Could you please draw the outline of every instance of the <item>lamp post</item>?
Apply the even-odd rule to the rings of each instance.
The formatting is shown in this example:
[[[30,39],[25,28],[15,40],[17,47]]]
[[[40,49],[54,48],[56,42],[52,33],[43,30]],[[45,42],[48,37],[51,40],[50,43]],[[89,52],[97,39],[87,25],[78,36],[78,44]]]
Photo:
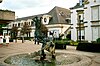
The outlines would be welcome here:
[[[81,43],[81,19],[80,21],[81,17],[79,14],[79,40]]]
[[[78,24],[79,36],[79,42],[83,41],[81,39],[82,35],[81,37],[81,31],[84,26],[84,23],[82,23],[84,19],[84,10],[77,10],[77,12],[76,10],[77,14],[78,20],[77,18],[78,23],[77,26]],[[83,16],[82,17],[82,15],[83,15]],[[83,24],[83,25],[82,26],[82,24]]]

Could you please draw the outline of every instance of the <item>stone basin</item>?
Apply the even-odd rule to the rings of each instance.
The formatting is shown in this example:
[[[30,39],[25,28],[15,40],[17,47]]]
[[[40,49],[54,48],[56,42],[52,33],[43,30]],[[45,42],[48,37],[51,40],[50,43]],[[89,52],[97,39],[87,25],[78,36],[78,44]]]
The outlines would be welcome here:
[[[64,53],[56,52],[56,59],[52,59],[50,54],[46,52],[46,59],[42,60],[40,60],[40,57],[39,52],[35,52],[33,53],[29,53],[14,55],[9,57],[4,60],[4,64],[5,63],[12,66],[14,65],[15,66],[88,66],[92,63],[91,62],[90,58],[89,58],[85,56],[78,55],[69,53]]]

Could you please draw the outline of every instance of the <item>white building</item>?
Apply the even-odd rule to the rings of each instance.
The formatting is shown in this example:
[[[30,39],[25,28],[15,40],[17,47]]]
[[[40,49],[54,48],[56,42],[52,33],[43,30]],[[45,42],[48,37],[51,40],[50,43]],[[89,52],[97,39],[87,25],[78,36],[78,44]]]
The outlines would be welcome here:
[[[30,36],[25,36],[28,37],[34,37],[35,28],[34,21],[33,23],[32,19],[37,16],[38,17],[42,17],[42,23],[45,24],[48,29],[48,36],[50,36],[50,32],[56,33],[56,36],[59,37],[58,33],[59,34],[65,34],[66,30],[67,32],[70,27],[69,23],[70,25],[70,10],[63,8],[55,6],[52,10],[47,13],[43,14],[35,15],[21,18],[16,19],[15,21],[10,23],[8,26],[10,28],[11,28],[15,25],[20,28],[18,29],[21,30],[21,28],[25,22],[29,24],[31,26],[32,30],[30,33]],[[20,30],[18,33],[18,37],[22,36],[20,34]]]
[[[90,41],[88,42],[92,41],[96,41],[97,38],[100,38],[100,0],[79,0],[79,4],[78,2],[77,5],[69,9],[71,9],[71,22],[73,29],[71,29],[71,39],[76,41],[77,40]]]

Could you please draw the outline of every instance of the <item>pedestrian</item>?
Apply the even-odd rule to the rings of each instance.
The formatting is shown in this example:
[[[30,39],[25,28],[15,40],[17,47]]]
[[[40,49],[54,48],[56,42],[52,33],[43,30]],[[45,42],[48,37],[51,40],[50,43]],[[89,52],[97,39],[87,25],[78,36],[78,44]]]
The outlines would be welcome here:
[[[0,35],[0,48],[3,44],[3,39],[4,39],[3,35]]]
[[[6,46],[8,46],[10,37],[8,34],[5,36],[6,42]]]

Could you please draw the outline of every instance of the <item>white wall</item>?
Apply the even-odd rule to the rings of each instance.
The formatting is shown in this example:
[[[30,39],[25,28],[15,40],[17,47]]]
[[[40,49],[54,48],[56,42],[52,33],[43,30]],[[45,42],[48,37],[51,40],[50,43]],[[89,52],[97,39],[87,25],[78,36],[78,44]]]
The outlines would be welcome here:
[[[90,4],[84,6],[88,8],[86,9],[84,9],[84,22],[88,22],[84,24],[86,25],[84,26],[88,26],[85,28],[85,40],[92,41],[92,35],[91,22],[91,9]]]
[[[48,31],[60,31],[57,33],[61,34],[65,34],[64,33],[70,26],[70,25],[58,24],[54,25],[49,25],[45,26],[48,28]],[[49,33],[48,36],[50,36]],[[62,27],[62,28],[61,29],[61,27]]]
[[[72,14],[71,12],[71,24],[73,24],[71,27],[74,29],[71,29],[71,40],[75,40],[76,42],[77,38],[77,32],[76,27],[77,23],[76,25],[77,21],[77,15],[76,10],[71,10]]]
[[[94,2],[94,0],[89,0],[90,3],[84,6],[87,7],[87,9],[84,9],[84,20],[85,22],[89,22],[84,25],[88,26],[88,27],[86,27],[86,29],[85,29],[86,31],[85,31],[85,36],[87,41],[88,40],[88,41],[93,41],[96,40],[96,37],[99,37],[97,35],[96,36],[94,35],[95,34],[94,31],[96,32],[96,35],[98,31],[97,30],[94,30],[94,28],[92,29],[91,25],[92,25],[92,22],[91,22],[93,19],[92,19],[92,15],[91,14],[92,14],[92,9],[91,9],[91,6],[100,5],[100,0],[96,0],[96,2]],[[94,23],[94,25],[99,25],[97,23]],[[94,20],[96,20],[97,19],[97,17],[94,17],[95,19]],[[96,16],[96,12],[94,12]],[[99,13],[100,14],[100,12]],[[100,7],[99,7],[100,8]],[[99,10],[100,11],[100,10]],[[94,33],[94,34],[93,33]],[[95,39],[94,38],[95,38]]]

